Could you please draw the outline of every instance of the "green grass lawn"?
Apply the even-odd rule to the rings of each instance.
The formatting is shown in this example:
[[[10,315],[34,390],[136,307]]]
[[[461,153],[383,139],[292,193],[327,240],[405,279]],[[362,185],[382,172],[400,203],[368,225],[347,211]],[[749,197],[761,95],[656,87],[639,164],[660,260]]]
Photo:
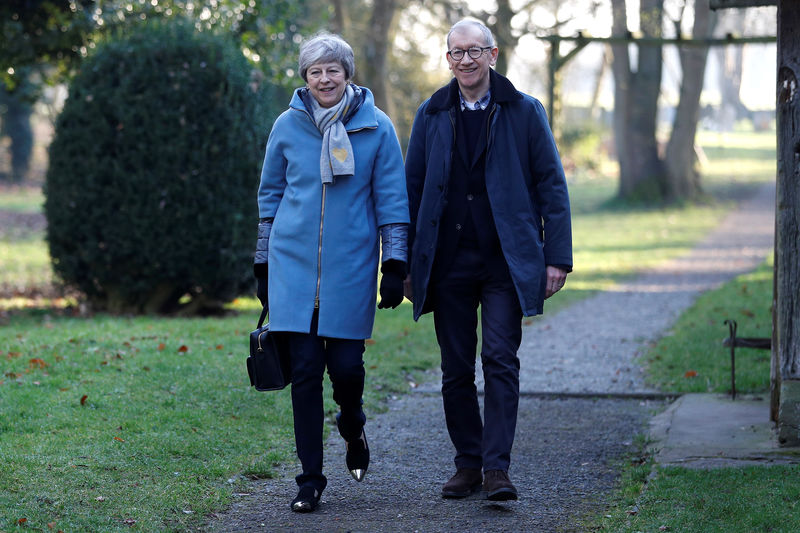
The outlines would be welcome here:
[[[673,467],[664,468],[653,464],[646,442],[640,442],[638,455],[619,467],[623,473],[621,485],[607,513],[596,520],[590,530],[625,533],[667,531],[738,533],[769,532],[793,533],[800,530],[800,482],[800,466],[784,466],[724,468],[705,471]],[[730,351],[720,343],[728,334],[728,329],[718,317],[734,318],[739,324],[738,336],[767,337],[771,335],[772,265],[771,259],[751,273],[740,276],[717,289],[703,294],[680,318],[672,332],[654,345],[642,358],[652,382],[665,391],[730,393]],[[738,349],[736,360],[736,393],[769,394],[770,351]]]
[[[33,291],[4,291],[0,300],[0,462],[0,532],[19,526],[42,530],[128,530],[133,524],[141,530],[185,530],[203,525],[207,513],[223,509],[248,478],[270,476],[279,462],[294,461],[289,391],[258,393],[250,389],[246,374],[247,335],[255,326],[259,308],[255,298],[242,298],[230,306],[228,316],[212,318],[121,317],[80,313],[72,299],[51,299]],[[723,176],[735,174],[744,159],[732,164],[716,158],[710,142],[704,146],[709,159],[709,189],[717,199],[700,205],[651,209],[609,205],[617,186],[611,178],[571,177],[570,190],[574,213],[575,272],[569,276],[566,289],[545,303],[547,313],[609,286],[643,268],[683,253],[719,221],[732,204],[774,173],[774,158],[758,172],[726,182]],[[394,311],[378,311],[374,335],[366,350],[367,380],[365,407],[369,417],[383,409],[386,397],[407,392],[439,360],[430,315],[414,324],[408,303]],[[51,277],[43,229],[34,223],[26,229],[0,229],[0,287],[49,287]],[[11,188],[0,193],[0,215],[6,220],[27,220],[41,211],[41,192]],[[702,378],[692,383],[716,383],[708,371],[691,361],[672,362],[674,372],[664,386],[681,381],[684,369],[691,366]],[[668,359],[674,348],[656,349],[646,363]],[[332,421],[334,406],[326,384],[326,407]],[[717,343],[727,332],[716,323],[713,339]],[[740,387],[746,387],[748,369],[742,369]],[[741,319],[740,335],[750,335]],[[746,307],[758,315],[758,303]],[[634,493],[638,485],[632,481],[627,490]],[[752,138],[741,147],[754,146]]]
[[[659,389],[683,393],[692,392],[731,393],[730,350],[722,346],[722,340],[729,336],[729,327],[723,323],[726,318],[734,320],[738,323],[737,337],[771,337],[771,313],[773,282],[772,258],[755,271],[741,276],[719,289],[701,295],[689,311],[682,315],[670,332],[648,351],[641,361],[648,369],[649,381]],[[736,352],[736,393],[765,393],[769,391],[770,371],[770,350],[738,348]]]

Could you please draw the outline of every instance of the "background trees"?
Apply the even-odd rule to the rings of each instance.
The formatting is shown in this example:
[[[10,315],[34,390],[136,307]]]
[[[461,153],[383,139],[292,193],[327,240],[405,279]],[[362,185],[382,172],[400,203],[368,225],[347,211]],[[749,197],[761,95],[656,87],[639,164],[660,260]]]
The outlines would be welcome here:
[[[720,125],[726,108],[738,110],[739,116],[753,116],[738,99],[742,76],[742,53],[726,53],[724,69],[718,69],[723,105],[700,103],[709,49],[703,47],[662,45],[656,40],[662,37],[709,37],[715,27],[715,16],[708,11],[708,0],[642,0],[634,5],[624,0],[499,0],[491,5],[459,0],[249,0],[11,0],[0,7],[4,47],[0,51],[0,114],[3,134],[11,137],[12,162],[0,161],[0,173],[18,180],[25,176],[31,147],[30,116],[43,87],[56,83],[68,83],[77,66],[100,43],[126,34],[133,23],[149,23],[166,19],[187,19],[197,32],[223,33],[234,40],[254,69],[252,83],[270,85],[270,102],[284,107],[292,89],[302,84],[296,71],[297,49],[302,38],[324,28],[341,33],[355,48],[357,65],[355,81],[372,89],[378,105],[390,115],[404,145],[418,105],[451,77],[444,60],[446,31],[452,23],[466,15],[481,19],[491,26],[501,50],[496,70],[509,76],[519,88],[547,101],[546,45],[530,36],[573,35],[580,29],[597,35],[637,37],[636,43],[615,43],[593,63],[584,62],[579,73],[559,88],[567,104],[552,117],[563,135],[560,144],[569,173],[595,170],[606,154],[618,162],[618,195],[624,199],[657,204],[703,197],[703,180],[697,166],[695,136],[699,114]],[[727,11],[720,31],[740,31],[754,22],[747,12]],[[569,101],[578,85],[593,85],[588,103]],[[601,112],[599,105],[610,90],[614,97],[614,113]],[[758,33],[768,34],[775,28],[763,23]],[[678,79],[674,97],[664,89]],[[584,146],[582,155],[570,153],[575,146]],[[612,67],[613,81],[607,74],[606,64]]]

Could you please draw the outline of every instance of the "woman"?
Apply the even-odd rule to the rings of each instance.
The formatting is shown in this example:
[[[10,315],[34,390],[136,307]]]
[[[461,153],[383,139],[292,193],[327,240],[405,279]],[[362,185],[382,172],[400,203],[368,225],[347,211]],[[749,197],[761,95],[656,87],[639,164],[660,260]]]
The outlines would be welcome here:
[[[333,386],[333,398],[341,410],[336,416],[338,431],[346,443],[346,466],[356,480],[361,482],[369,464],[369,450],[363,427],[366,419],[362,407],[365,339],[370,337],[373,328],[380,232],[382,264],[379,308],[396,308],[402,301],[407,257],[406,240],[409,217],[401,150],[392,123],[375,105],[370,90],[350,83],[355,68],[352,48],[338,36],[322,32],[300,47],[299,71],[307,86],[295,90],[288,109],[276,119],[268,140],[258,196],[260,218],[254,272],[259,281],[258,297],[270,307],[270,330],[284,335],[292,357],[292,400],[297,453],[304,471],[295,478],[300,489],[290,508],[298,513],[314,511],[327,484],[323,471],[323,373],[326,367]]]

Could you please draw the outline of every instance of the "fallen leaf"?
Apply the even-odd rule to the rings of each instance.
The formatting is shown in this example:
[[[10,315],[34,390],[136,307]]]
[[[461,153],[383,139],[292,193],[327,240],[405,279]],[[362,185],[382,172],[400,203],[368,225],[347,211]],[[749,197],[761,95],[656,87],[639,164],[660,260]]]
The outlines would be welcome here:
[[[697,372],[693,370],[688,370],[684,375],[685,378],[692,378],[697,376]]]
[[[132,518],[127,518],[122,522],[127,525],[131,525],[131,526],[136,524],[136,520]]]
[[[183,353],[188,351],[188,347],[186,345],[182,345],[178,348],[178,352]]]
[[[104,502],[105,500],[106,499],[102,496],[99,496],[94,499],[99,502]]]
[[[160,351],[164,350],[166,346],[165,343],[159,343],[158,347],[156,348]]]
[[[88,397],[87,395],[83,395],[80,399],[80,403],[81,405],[85,405],[85,403]]]
[[[33,358],[29,360],[29,366],[32,367],[44,368],[48,366],[46,362],[40,358]]]
[[[18,357],[22,354],[20,352],[16,351],[9,351],[7,355],[9,359]]]
[[[366,345],[372,345],[376,344],[376,341],[373,339],[366,339],[365,342]]]
[[[659,531],[665,531],[669,530],[669,526],[665,525],[663,525],[659,527]]]
[[[27,518],[21,518],[17,520],[17,524],[20,525],[22,525],[26,523],[27,522]]]
[[[55,522],[51,522],[46,524],[49,529],[53,529],[55,526],[56,525]]]
[[[115,440],[122,442],[125,442],[125,440],[119,437],[115,436],[114,439]]]
[[[217,346],[216,344],[216,348],[217,350],[221,350],[223,349],[223,345],[222,344],[218,344]]]

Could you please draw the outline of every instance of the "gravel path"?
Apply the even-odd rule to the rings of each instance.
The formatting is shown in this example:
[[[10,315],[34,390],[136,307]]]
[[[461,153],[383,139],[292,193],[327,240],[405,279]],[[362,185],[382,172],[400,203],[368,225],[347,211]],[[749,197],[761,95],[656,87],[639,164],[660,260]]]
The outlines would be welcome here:
[[[373,457],[366,479],[360,484],[351,479],[344,465],[344,445],[334,429],[326,446],[328,485],[318,511],[305,516],[290,512],[288,504],[295,494],[296,465],[290,465],[274,479],[253,482],[249,494],[239,496],[229,511],[212,518],[207,527],[217,531],[424,532],[581,531],[580,518],[602,511],[605,495],[617,478],[612,463],[624,454],[637,434],[642,433],[651,414],[664,403],[646,385],[635,359],[641,350],[662,335],[699,294],[759,265],[772,248],[775,187],[767,185],[730,215],[689,254],[647,272],[629,282],[578,303],[554,315],[539,318],[525,328],[520,352],[522,396],[510,474],[520,493],[520,501],[495,505],[477,496],[464,500],[443,500],[439,495],[442,483],[453,473],[453,450],[446,433],[436,372],[414,393],[391,402],[387,413],[369,417],[366,428]]]

